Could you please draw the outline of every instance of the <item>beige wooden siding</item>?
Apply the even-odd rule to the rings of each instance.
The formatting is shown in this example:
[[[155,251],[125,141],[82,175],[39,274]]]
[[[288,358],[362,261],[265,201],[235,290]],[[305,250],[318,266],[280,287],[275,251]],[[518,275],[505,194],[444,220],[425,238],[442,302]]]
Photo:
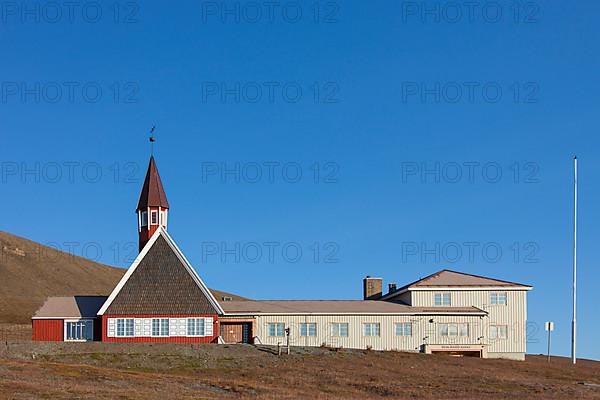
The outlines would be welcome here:
[[[363,349],[370,347],[375,350],[420,351],[423,344],[481,344],[478,338],[482,336],[482,321],[480,316],[443,316],[373,315],[289,315],[285,316],[271,315],[261,315],[257,317],[255,336],[264,344],[275,345],[280,344],[285,345],[286,337],[268,337],[268,323],[283,323],[286,328],[290,327],[290,344],[296,346],[320,346],[324,344],[337,347]],[[469,323],[469,337],[441,337],[439,328],[440,323]],[[330,328],[331,323],[349,323],[349,337],[332,337]],[[395,323],[412,322],[412,337],[396,336]],[[316,324],[317,337],[300,337],[300,324],[304,322]],[[363,323],[380,323],[380,337],[370,337],[364,336]]]
[[[482,320],[483,343],[488,345],[488,352],[526,352],[527,309],[526,300],[527,291],[522,290],[507,290],[507,305],[490,305],[490,292],[498,292],[503,290],[487,290],[451,291],[447,290],[439,291],[434,290],[420,291],[411,291],[412,306],[434,307],[434,292],[451,292],[451,303],[452,307],[475,306],[489,313]],[[508,329],[508,339],[489,340],[489,325],[506,325]]]

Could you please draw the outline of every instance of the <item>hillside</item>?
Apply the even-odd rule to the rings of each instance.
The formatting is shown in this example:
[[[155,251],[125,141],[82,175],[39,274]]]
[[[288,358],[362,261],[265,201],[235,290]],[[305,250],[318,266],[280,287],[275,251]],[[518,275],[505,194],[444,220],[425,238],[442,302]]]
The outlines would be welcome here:
[[[48,296],[95,295],[109,295],[124,273],[125,269],[112,267],[69,254],[11,234],[0,231],[0,300],[0,322],[21,323],[29,322],[32,314],[40,307]],[[224,296],[230,296],[236,299],[242,298],[220,291],[211,289],[214,295],[219,299]]]
[[[566,358],[555,357],[549,364],[543,356],[528,356],[525,362],[492,359],[458,358],[451,356],[353,350],[333,351],[321,348],[293,348],[291,355],[277,356],[275,349],[263,346],[237,345],[193,345],[110,343],[60,343],[22,342],[0,347],[0,398],[105,399],[237,399],[241,398],[274,399],[399,399],[412,398],[437,399],[600,399],[600,362],[581,360],[573,367]]]

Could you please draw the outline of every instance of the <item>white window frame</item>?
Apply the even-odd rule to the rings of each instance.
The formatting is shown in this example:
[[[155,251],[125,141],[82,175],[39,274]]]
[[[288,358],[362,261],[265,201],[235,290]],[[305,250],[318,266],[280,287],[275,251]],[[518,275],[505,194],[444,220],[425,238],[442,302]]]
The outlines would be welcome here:
[[[157,210],[153,210],[151,211],[150,212],[150,223],[152,226],[159,225],[159,214]]]
[[[300,336],[303,337],[316,337],[317,335],[317,323],[313,322],[305,322],[300,324]]]
[[[498,325],[494,324],[489,326],[489,338],[492,340],[504,340],[508,339],[508,326],[506,325]],[[503,331],[504,335],[500,335]]]
[[[148,212],[146,211],[142,211],[141,214],[141,227],[148,227]]]
[[[506,306],[507,304],[507,292],[490,292],[489,298],[490,302],[490,305],[499,306]],[[503,298],[503,302],[499,301]]]
[[[349,323],[345,322],[334,322],[330,324],[330,332],[332,337],[349,337],[349,329],[350,331]],[[343,333],[342,326],[345,326],[345,335],[341,334]]]
[[[186,332],[188,337],[202,337],[206,336],[205,331],[206,333],[206,323],[204,317],[199,317],[197,318],[188,318],[186,324]]]
[[[363,336],[368,337],[380,337],[381,335],[381,324],[377,322],[365,322],[367,323],[363,323]]]
[[[469,337],[469,323],[440,323],[438,332],[440,336],[445,337]],[[451,329],[455,333],[451,335]],[[461,333],[466,333],[464,335]],[[463,328],[465,328],[463,332]]]
[[[115,321],[115,337],[123,338],[124,337],[134,337],[135,335],[135,319],[133,318],[116,318]],[[119,321],[122,321],[123,325],[123,334],[119,336]],[[128,325],[130,321],[131,323],[131,334],[128,334]]]
[[[151,337],[170,337],[170,318],[152,318],[151,325]],[[155,321],[157,324],[157,332],[156,334],[155,327]]]
[[[452,302],[452,297],[450,292],[436,292],[438,293],[434,293],[434,305],[437,306],[451,306]],[[439,304],[438,301],[438,295],[439,297]],[[445,301],[447,298],[447,302]]]
[[[395,336],[398,337],[411,337],[413,333],[413,329],[412,324],[411,322],[397,322],[399,323],[395,323]]]
[[[66,342],[83,342],[94,341],[94,319],[84,318],[82,319],[67,319],[63,321],[63,340]],[[69,339],[68,331],[67,327],[72,323],[91,324],[91,339]],[[82,330],[82,327],[78,328]]]
[[[268,331],[267,332],[269,337],[284,337],[285,335],[285,323],[279,322],[271,322],[267,324],[267,326]],[[272,332],[272,327],[274,328]]]

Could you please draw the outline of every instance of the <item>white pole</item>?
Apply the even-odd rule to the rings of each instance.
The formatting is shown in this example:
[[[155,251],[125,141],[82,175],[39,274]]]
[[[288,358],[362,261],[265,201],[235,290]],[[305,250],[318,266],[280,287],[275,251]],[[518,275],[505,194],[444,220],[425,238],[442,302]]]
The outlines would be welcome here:
[[[550,362],[550,355],[551,337],[551,331],[552,330],[548,329],[548,346],[547,357],[547,361]]]
[[[577,268],[577,159],[578,158],[574,157],[574,230],[573,253],[573,306],[572,329],[572,346],[571,351],[572,359],[572,363],[576,365],[576,298]]]

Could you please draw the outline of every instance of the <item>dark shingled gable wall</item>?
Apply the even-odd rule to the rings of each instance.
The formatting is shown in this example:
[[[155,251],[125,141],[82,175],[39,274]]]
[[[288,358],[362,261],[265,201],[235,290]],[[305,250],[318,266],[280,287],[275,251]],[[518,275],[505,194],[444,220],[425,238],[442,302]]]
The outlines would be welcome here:
[[[177,314],[181,315],[194,314],[217,314],[217,311],[197,285],[175,253],[168,244],[163,236],[159,237],[106,311],[104,315],[160,315]]]

